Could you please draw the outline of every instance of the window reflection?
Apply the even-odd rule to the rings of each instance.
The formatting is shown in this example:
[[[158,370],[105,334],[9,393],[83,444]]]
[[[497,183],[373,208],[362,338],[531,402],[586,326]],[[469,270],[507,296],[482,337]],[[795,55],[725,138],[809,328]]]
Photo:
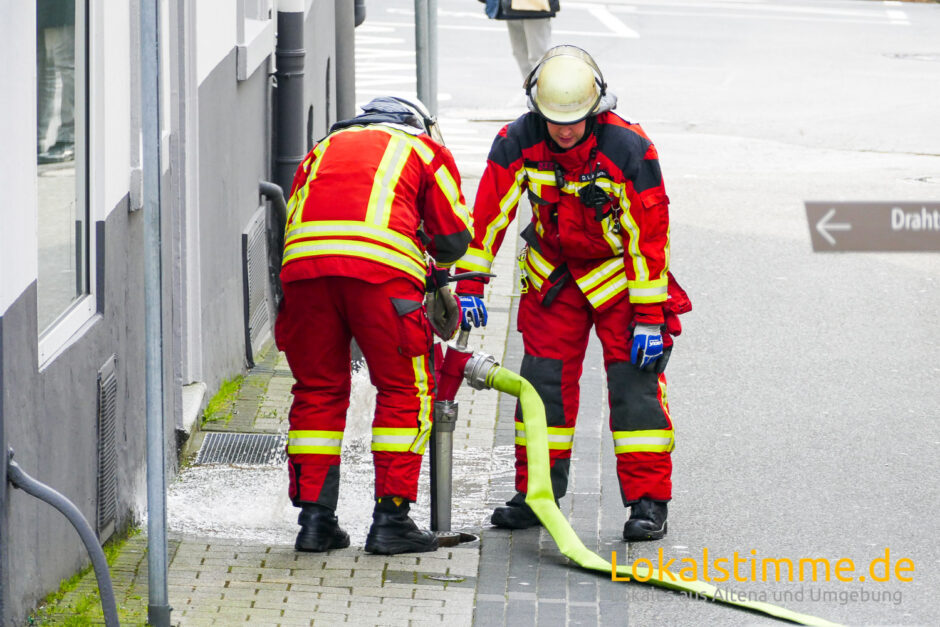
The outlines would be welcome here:
[[[50,326],[77,298],[88,291],[87,222],[84,181],[76,175],[76,146],[82,147],[83,141],[76,142],[76,115],[84,115],[84,9],[73,0],[37,0],[37,136],[39,240],[38,301],[38,320],[40,332]],[[76,58],[80,61],[76,82]]]

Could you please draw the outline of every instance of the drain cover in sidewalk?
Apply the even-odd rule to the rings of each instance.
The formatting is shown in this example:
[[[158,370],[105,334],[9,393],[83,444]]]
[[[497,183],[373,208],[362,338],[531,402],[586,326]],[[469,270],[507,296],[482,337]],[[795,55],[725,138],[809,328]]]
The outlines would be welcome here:
[[[230,433],[208,432],[197,454],[194,464],[277,465],[286,462],[286,453],[285,448],[286,438],[280,434]]]

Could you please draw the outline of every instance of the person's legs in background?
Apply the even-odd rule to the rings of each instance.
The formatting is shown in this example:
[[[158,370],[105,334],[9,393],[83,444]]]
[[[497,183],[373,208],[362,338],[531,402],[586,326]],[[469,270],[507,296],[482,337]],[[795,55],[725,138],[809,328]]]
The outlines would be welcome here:
[[[75,29],[74,24],[43,29],[44,63],[39,72],[38,148],[43,149],[39,156],[40,163],[50,163],[70,160],[74,158],[74,85]],[[46,149],[49,133],[54,129],[55,141]]]

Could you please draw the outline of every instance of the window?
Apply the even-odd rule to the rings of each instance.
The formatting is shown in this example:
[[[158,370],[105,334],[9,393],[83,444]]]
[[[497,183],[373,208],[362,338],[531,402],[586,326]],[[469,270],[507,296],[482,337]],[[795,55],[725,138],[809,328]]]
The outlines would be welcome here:
[[[37,0],[37,138],[38,256],[37,305],[40,336],[40,362],[45,361],[54,345],[60,346],[78,327],[63,322],[75,311],[83,324],[94,309],[93,299],[89,298],[91,270],[89,205],[87,194],[86,106],[87,102],[87,0]]]

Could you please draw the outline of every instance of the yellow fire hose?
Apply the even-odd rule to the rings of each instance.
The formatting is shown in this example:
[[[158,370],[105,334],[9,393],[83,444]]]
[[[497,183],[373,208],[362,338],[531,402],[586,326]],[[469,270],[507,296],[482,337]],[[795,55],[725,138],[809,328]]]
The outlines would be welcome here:
[[[562,553],[583,568],[617,575],[617,580],[632,580],[631,571],[635,571],[636,581],[676,591],[694,594],[699,598],[706,598],[803,625],[826,626],[838,625],[823,619],[793,611],[768,603],[737,598],[721,594],[717,587],[699,580],[687,581],[664,578],[659,570],[640,565],[612,565],[584,545],[555,503],[550,480],[547,428],[543,403],[532,385],[519,375],[499,366],[491,356],[477,353],[466,365],[465,376],[475,389],[492,388],[519,398],[526,431],[526,450],[529,469],[527,503],[553,538]]]

